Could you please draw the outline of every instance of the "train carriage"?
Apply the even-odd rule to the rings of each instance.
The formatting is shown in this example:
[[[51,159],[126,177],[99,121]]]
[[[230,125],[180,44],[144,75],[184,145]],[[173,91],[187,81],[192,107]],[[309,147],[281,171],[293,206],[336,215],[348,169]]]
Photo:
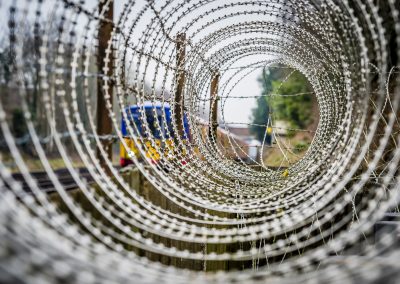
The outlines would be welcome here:
[[[169,159],[175,154],[174,144],[175,132],[173,128],[171,108],[168,103],[157,103],[147,102],[141,105],[133,105],[125,109],[130,124],[134,132],[137,142],[130,136],[125,119],[122,119],[121,126],[122,134],[129,150],[133,152],[138,159],[143,159],[139,149],[142,149],[145,154],[144,158],[149,159],[153,164],[157,163],[162,159]],[[257,154],[251,153],[251,146],[248,141],[218,126],[217,133],[217,144],[222,154],[229,159],[253,163],[257,158]],[[122,143],[120,143],[120,165],[123,167],[132,164],[132,160],[128,157],[128,152]],[[187,116],[185,113],[183,120],[184,130],[181,140],[184,145],[189,145],[190,139],[190,134]],[[205,141],[209,126],[208,122],[202,119],[197,119],[199,129],[203,140]],[[200,159],[204,159],[197,148],[193,147],[194,152]],[[183,148],[182,155],[182,163],[186,164],[186,153]],[[145,117],[148,130],[142,122]]]
[[[160,159],[169,157],[174,150],[174,131],[172,121],[171,108],[168,103],[156,103],[146,102],[141,105],[133,105],[125,109],[128,118],[128,122],[123,118],[121,124],[121,131],[128,148],[134,153],[137,158],[142,159],[139,149],[141,148],[145,154],[145,158],[151,160],[152,163],[157,163]],[[127,151],[121,141],[120,146],[120,165],[123,167],[132,163]],[[181,138],[184,145],[188,140],[190,138],[188,121],[186,115],[184,115],[183,123],[184,127],[184,132]],[[137,141],[136,143],[128,131],[127,123],[129,123],[132,128]],[[146,125],[142,122],[144,117],[146,120],[148,129],[146,129]],[[156,145],[152,144],[153,141]]]

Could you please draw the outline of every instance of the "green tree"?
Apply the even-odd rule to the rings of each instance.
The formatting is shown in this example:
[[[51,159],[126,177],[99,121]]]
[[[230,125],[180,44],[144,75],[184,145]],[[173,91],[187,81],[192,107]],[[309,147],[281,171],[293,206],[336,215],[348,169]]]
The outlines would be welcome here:
[[[250,132],[255,135],[258,140],[262,142],[264,138],[269,115],[270,113],[270,107],[267,95],[270,95],[273,90],[273,82],[282,78],[286,77],[288,74],[288,70],[281,65],[275,65],[270,68],[264,68],[261,75],[257,81],[262,85],[262,92],[261,96],[257,98],[256,107],[252,111],[252,115],[251,119],[253,125],[250,126]]]
[[[21,109],[14,109],[12,113],[12,130],[14,134],[15,137],[20,138],[27,134],[28,133],[23,112]]]
[[[283,120],[288,122],[292,128],[304,128],[311,123],[312,106],[313,102],[311,93],[312,89],[305,76],[301,73],[283,65],[277,64],[267,69],[263,69],[262,73],[258,81],[262,84],[262,94],[257,100],[256,106],[252,111],[252,125],[250,128],[251,133],[255,135],[258,140],[262,142],[264,138],[269,116],[271,115],[275,120]]]
[[[253,109],[253,122],[252,120],[253,125],[250,126],[250,130],[252,134],[254,134],[259,141],[263,141],[265,131],[265,127],[258,125],[266,125],[267,123],[269,112],[269,108],[266,97],[260,96],[262,97],[257,98],[257,107]]]
[[[293,71],[285,81],[273,81],[272,96],[268,96],[267,99],[268,103],[273,111],[273,118],[277,120],[283,120],[288,122],[292,128],[305,128],[311,123],[312,107],[313,102],[312,99],[312,88],[303,74],[297,71]]]

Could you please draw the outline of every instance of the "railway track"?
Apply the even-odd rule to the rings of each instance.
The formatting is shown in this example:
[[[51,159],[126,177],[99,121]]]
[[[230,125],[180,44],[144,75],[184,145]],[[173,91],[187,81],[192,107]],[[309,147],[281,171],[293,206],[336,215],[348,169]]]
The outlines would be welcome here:
[[[47,172],[41,172],[30,172],[31,176],[35,179],[37,184],[41,191],[48,193],[52,193],[56,191],[53,183],[48,176]],[[77,188],[77,184],[68,169],[60,169],[55,171],[58,180],[61,184],[65,190],[72,190]],[[14,173],[12,175],[15,180],[20,182],[22,186],[24,193],[29,194],[33,192],[30,187],[27,183],[24,177],[21,173]],[[81,179],[86,179],[86,183],[93,183],[93,178],[89,172],[86,168],[79,168],[77,170]]]
[[[56,190],[53,183],[48,176],[47,172],[43,171],[37,171],[35,172],[30,172],[30,174],[36,182],[40,190],[45,193],[50,194],[56,192]],[[67,168],[63,168],[54,171],[56,175],[58,180],[66,191],[77,189],[78,185]],[[13,179],[21,183],[23,190],[25,194],[32,194],[32,190],[21,173],[12,174]],[[88,184],[95,182],[92,176],[86,168],[78,168],[77,170],[81,179],[85,179]],[[122,172],[130,170],[132,166],[122,168],[119,166],[114,166]],[[285,167],[277,168],[279,167],[271,167],[270,170],[282,170],[286,169]],[[7,183],[6,185],[8,188],[9,186]]]

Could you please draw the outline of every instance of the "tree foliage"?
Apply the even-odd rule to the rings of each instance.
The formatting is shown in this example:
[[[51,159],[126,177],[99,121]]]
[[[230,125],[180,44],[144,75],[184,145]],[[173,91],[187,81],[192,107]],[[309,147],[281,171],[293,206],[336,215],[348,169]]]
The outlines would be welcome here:
[[[262,84],[262,94],[257,100],[256,106],[252,111],[252,125],[250,130],[256,137],[259,141],[263,141],[269,116],[276,120],[283,120],[289,123],[292,128],[304,128],[311,123],[312,105],[312,97],[311,95],[312,89],[305,76],[299,72],[281,65],[275,65],[268,69],[264,69],[258,81]]]
[[[274,120],[282,120],[287,121],[292,128],[305,128],[310,124],[312,112],[312,89],[304,75],[297,71],[294,71],[288,78],[287,80],[282,82],[278,81],[273,81],[272,84],[273,85],[272,96],[267,97],[268,104],[273,111],[272,115]]]

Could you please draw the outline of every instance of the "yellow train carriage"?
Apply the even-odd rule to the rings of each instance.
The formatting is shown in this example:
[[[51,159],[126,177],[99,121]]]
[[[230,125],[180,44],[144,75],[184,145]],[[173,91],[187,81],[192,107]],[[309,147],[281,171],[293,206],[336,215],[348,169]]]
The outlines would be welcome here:
[[[172,159],[176,153],[174,147],[174,132],[171,119],[171,112],[169,104],[154,103],[146,103],[142,105],[134,105],[126,109],[128,120],[122,119],[121,129],[128,151],[121,141],[120,146],[120,165],[123,167],[133,163],[128,154],[129,149],[138,159],[142,159],[139,149],[140,147],[145,154],[145,158],[149,160],[153,163],[157,163],[161,158],[168,159]],[[189,128],[186,114],[184,117],[184,133],[182,139],[184,146],[189,138]],[[128,126],[128,122],[131,127],[131,130],[136,137],[136,142],[130,138]],[[180,152],[182,156],[186,156],[186,146]],[[141,122],[146,120],[146,125]]]

